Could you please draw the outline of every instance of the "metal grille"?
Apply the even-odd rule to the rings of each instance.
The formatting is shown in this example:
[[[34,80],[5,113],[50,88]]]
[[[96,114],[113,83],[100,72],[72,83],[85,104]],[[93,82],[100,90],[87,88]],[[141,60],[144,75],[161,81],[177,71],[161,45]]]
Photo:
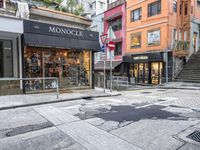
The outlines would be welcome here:
[[[197,130],[195,131],[186,137],[189,138],[195,141],[200,142],[200,131]]]

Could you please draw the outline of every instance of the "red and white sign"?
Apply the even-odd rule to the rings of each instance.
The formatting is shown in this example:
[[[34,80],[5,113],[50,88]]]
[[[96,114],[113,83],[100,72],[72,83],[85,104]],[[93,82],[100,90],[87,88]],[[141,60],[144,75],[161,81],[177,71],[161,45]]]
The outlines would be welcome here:
[[[109,41],[108,46],[109,50],[111,51],[115,49],[115,43],[113,41]]]
[[[103,45],[104,43],[105,45],[107,38],[108,34],[102,34],[100,37]]]

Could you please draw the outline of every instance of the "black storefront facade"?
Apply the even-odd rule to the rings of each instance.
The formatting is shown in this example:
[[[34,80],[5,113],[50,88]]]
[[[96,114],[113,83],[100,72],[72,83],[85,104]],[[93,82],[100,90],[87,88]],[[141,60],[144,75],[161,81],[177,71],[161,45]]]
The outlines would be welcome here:
[[[94,53],[100,50],[99,40],[99,36],[98,32],[83,30],[74,28],[70,28],[56,25],[38,22],[34,21],[24,20],[23,24],[24,28],[24,33],[22,36],[22,41],[23,55],[22,53],[23,61],[23,78],[39,78],[54,77],[58,78],[59,82],[59,88],[63,89],[84,88],[94,88]],[[57,86],[54,80],[30,80],[24,82],[24,89],[28,90],[47,89],[51,89]]]
[[[155,52],[151,53],[133,54],[132,55],[124,56],[123,58],[123,62],[127,64],[128,71],[127,73],[131,83],[142,84],[151,84],[155,85],[160,84],[166,81],[166,66],[168,67],[168,80],[171,81],[172,75],[172,68],[173,62],[172,58],[172,54],[170,51],[166,56],[166,53],[162,52]],[[166,57],[168,57],[168,65],[166,65],[166,61]]]

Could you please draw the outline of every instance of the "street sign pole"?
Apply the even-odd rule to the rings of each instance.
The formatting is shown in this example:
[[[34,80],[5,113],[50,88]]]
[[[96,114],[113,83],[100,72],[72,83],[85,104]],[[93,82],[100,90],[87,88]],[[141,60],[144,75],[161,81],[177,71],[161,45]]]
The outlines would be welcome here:
[[[100,36],[102,43],[104,47],[104,52],[103,53],[105,54],[106,48],[106,46],[107,34],[104,34]],[[103,78],[104,82],[104,90],[103,90],[105,94],[106,82],[106,70],[105,72],[106,62],[105,57],[104,55],[104,60],[103,58],[104,64],[104,80]]]
[[[105,72],[106,62],[104,58],[104,92],[105,94],[105,89],[106,87],[105,88],[106,82],[106,70]],[[105,48],[106,50],[106,47]]]
[[[114,51],[115,47],[115,43],[113,41],[109,41],[108,46],[110,53],[110,92],[112,92],[112,51]]]
[[[109,47],[110,53],[110,92],[112,92],[112,57],[111,52],[112,52],[110,48]]]

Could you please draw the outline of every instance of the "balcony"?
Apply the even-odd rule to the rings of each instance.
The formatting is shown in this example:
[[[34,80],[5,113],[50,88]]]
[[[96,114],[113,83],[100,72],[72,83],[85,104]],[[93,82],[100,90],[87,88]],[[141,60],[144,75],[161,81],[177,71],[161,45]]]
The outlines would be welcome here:
[[[125,4],[125,0],[118,0],[109,4],[108,5],[108,10],[116,7],[123,4],[124,2]]]
[[[173,51],[173,55],[176,57],[181,57],[188,56],[189,52],[188,54],[189,44],[189,42],[183,41],[178,41],[176,40],[173,45],[173,49],[172,47]]]

